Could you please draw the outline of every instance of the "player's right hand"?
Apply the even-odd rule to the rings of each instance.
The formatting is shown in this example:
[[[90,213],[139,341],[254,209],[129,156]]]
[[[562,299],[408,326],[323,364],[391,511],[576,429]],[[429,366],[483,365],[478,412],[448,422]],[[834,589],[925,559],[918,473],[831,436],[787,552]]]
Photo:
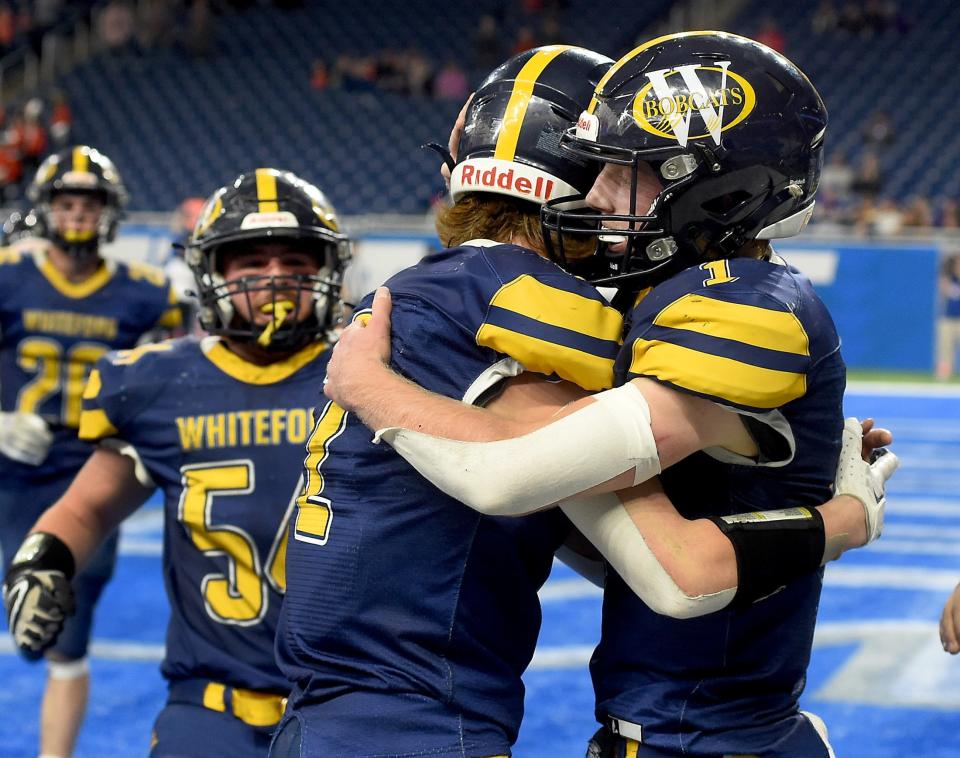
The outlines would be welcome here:
[[[3,593],[9,627],[15,643],[23,655],[31,659],[38,659],[43,652],[53,645],[63,628],[66,618],[74,613],[75,607],[74,594],[70,583],[63,572],[52,570],[38,570],[27,567],[18,569],[12,567],[4,582]]]
[[[323,387],[324,394],[346,411],[354,410],[366,400],[371,390],[377,390],[376,370],[389,366],[391,355],[391,315],[392,303],[390,293],[386,287],[381,286],[376,290],[370,313],[358,315],[350,325],[343,330],[330,358]]]
[[[0,412],[0,453],[11,459],[29,465],[40,466],[46,458],[53,440],[53,436],[46,422],[38,414],[21,412]]]

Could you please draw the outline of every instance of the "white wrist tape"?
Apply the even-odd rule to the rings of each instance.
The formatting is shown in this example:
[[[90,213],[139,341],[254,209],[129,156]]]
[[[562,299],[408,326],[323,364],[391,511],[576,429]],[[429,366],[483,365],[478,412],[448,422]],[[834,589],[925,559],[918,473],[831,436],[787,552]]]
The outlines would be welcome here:
[[[650,423],[649,406],[638,388],[628,385],[596,394],[584,408],[521,437],[491,442],[466,442],[440,438],[400,428],[390,428],[378,431],[374,441],[385,440],[421,474],[444,492],[474,509],[489,515],[520,515],[538,510],[603,483],[627,471],[635,469],[634,483],[640,483],[660,473],[660,463]]]
[[[736,594],[736,586],[706,595],[692,596],[685,594],[652,552],[616,494],[603,494],[581,499],[567,500],[560,504],[561,509],[586,538],[599,550],[632,591],[649,607],[657,613],[675,618],[691,618],[715,612],[727,606]]]

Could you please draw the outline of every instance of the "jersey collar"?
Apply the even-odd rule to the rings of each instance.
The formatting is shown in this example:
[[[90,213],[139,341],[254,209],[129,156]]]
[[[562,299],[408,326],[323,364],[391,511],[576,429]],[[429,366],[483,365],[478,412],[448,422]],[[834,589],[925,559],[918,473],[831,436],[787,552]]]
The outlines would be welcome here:
[[[210,336],[201,340],[201,348],[205,356],[218,368],[229,376],[244,383],[260,385],[273,384],[285,380],[312,361],[329,346],[324,342],[315,342],[284,360],[265,366],[260,366],[247,362],[227,348],[220,337]]]
[[[58,292],[71,299],[81,299],[89,296],[107,284],[114,274],[115,267],[111,262],[104,260],[101,265],[91,276],[80,282],[72,282],[57,269],[49,259],[45,251],[38,251],[33,255],[39,271]]]

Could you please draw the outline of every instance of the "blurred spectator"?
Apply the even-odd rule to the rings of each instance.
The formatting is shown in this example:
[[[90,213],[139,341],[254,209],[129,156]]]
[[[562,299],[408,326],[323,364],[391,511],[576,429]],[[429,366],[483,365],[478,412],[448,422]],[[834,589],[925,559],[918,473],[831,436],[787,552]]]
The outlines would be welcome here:
[[[55,26],[64,10],[64,4],[63,0],[33,0],[33,24],[35,33],[42,36],[44,32]]]
[[[427,57],[419,49],[413,48],[407,52],[406,61],[407,93],[416,96],[421,96],[429,93],[434,73],[432,65]]]
[[[19,151],[11,143],[4,142],[0,147],[0,190],[4,202],[9,203],[15,200],[19,194],[19,185],[23,172]]]
[[[862,130],[863,139],[867,146],[875,150],[881,150],[891,145],[895,140],[896,136],[894,126],[889,114],[882,110],[876,110],[869,116]]]
[[[310,82],[312,90],[319,91],[326,89],[329,83],[329,74],[327,66],[324,60],[320,59],[316,59],[313,64]]]
[[[338,56],[331,70],[330,79],[331,86],[341,88],[347,91],[372,91],[377,73],[377,67],[372,58],[345,53]]]
[[[953,374],[957,348],[960,341],[960,254],[949,255],[944,261],[938,279],[938,291],[940,302],[940,313],[937,321],[936,350],[936,378],[942,381],[950,379]]]
[[[142,50],[150,50],[156,48],[168,48],[174,44],[176,36],[176,27],[178,4],[177,0],[152,0],[142,5],[143,10],[138,25],[138,40]]]
[[[48,145],[47,131],[42,119],[44,105],[41,99],[34,97],[29,100],[24,107],[23,117],[18,138],[24,173],[28,175],[33,174],[46,154]]]
[[[504,48],[502,34],[496,19],[493,15],[485,14],[480,19],[477,30],[472,42],[473,54],[473,66],[485,75],[504,60]]]
[[[927,229],[934,226],[934,220],[932,207],[928,199],[918,195],[913,195],[908,201],[904,209],[903,222],[903,227]]]
[[[866,31],[878,33],[882,33],[894,26],[897,11],[895,4],[884,0],[867,0],[863,9],[863,24]]]
[[[9,3],[3,2],[0,5],[0,47],[5,52],[11,48],[15,39],[16,31],[15,15]]]
[[[63,93],[59,91],[54,91],[51,101],[52,106],[49,131],[55,149],[60,149],[71,142],[72,126],[73,122],[72,113]]]
[[[117,50],[127,44],[133,36],[135,24],[133,9],[123,0],[111,0],[100,13],[98,20],[98,31],[100,39],[109,50]]]
[[[465,99],[468,93],[468,81],[465,73],[455,61],[451,59],[438,72],[433,83],[433,96],[440,99],[454,100],[461,102]]]
[[[874,236],[885,237],[892,237],[903,233],[904,215],[896,201],[889,197],[881,200],[875,209],[870,230]]]
[[[830,155],[828,160],[822,171],[819,191],[826,191],[839,196],[850,196],[855,175],[853,168],[848,162],[845,154],[841,151],[834,151]]]
[[[766,16],[754,36],[755,40],[764,44],[780,53],[784,53],[786,48],[786,39],[782,31],[776,21],[772,16]]]
[[[518,31],[511,50],[511,55],[516,55],[530,49],[536,47],[538,43],[531,27],[523,26]]]
[[[203,57],[210,52],[213,42],[213,19],[211,6],[209,0],[192,0],[188,11],[186,36],[185,41],[188,52],[195,57]]]
[[[836,8],[832,0],[821,0],[811,19],[811,29],[814,34],[820,34],[836,30],[838,23],[838,16]]]
[[[936,220],[936,226],[949,229],[956,229],[960,228],[960,205],[954,198],[944,198],[939,205],[938,214]]]
[[[860,34],[864,28],[863,12],[860,3],[853,0],[849,0],[845,4],[837,19],[837,27],[852,34]]]
[[[860,164],[851,186],[852,190],[859,195],[872,197],[878,195],[884,185],[878,156],[872,152],[863,153]]]
[[[381,51],[375,63],[375,79],[377,87],[390,92],[405,93],[408,89],[406,69],[407,63],[405,56],[398,51],[391,49]]]

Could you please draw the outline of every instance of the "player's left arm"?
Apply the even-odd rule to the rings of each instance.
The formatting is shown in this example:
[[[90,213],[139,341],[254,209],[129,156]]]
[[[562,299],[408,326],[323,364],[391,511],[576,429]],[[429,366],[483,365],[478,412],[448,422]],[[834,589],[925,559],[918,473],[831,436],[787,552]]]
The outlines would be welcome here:
[[[887,430],[874,428],[872,419],[861,425],[853,419],[846,420],[833,498],[816,508],[791,507],[786,502],[781,509],[739,514],[723,518],[687,520],[680,515],[655,479],[618,494],[564,502],[561,507],[580,532],[595,545],[632,590],[655,612],[678,618],[688,618],[714,612],[734,602],[744,606],[769,595],[850,549],[869,543],[879,536],[883,520],[885,482],[897,467],[896,457],[889,453],[876,458],[875,450],[892,442],[892,436]]]

